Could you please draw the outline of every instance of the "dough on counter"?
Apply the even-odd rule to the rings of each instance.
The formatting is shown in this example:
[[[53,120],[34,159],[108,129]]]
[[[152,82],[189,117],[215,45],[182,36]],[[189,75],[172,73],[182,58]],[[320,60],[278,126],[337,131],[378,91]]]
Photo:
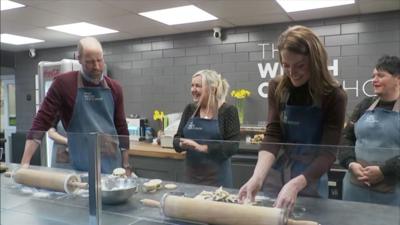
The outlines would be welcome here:
[[[170,190],[178,188],[177,187],[177,185],[172,183],[168,183],[170,184],[165,184],[164,186],[165,188]]]
[[[201,193],[194,197],[194,199],[209,200],[213,201],[217,201],[231,203],[237,203],[238,201],[237,196],[232,194],[230,194],[226,191],[222,189],[222,186],[213,192],[206,191],[202,191]]]
[[[114,168],[112,175],[118,177],[124,178],[128,177],[126,175],[126,170],[123,168],[116,168],[115,170]]]
[[[161,188],[161,186],[162,180],[158,179],[153,179],[147,182],[143,183],[144,191],[146,192],[150,192],[152,193],[156,191]]]

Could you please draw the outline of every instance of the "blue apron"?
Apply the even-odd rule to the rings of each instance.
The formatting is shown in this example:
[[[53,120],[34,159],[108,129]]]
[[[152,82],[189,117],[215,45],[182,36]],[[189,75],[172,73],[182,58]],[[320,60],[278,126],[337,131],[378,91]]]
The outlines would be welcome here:
[[[56,168],[68,169],[72,169],[72,167],[69,161],[69,157],[68,156],[69,154],[67,150],[67,145],[57,143],[53,140],[52,157],[51,167]],[[66,132],[63,126],[61,121],[59,121],[56,128],[57,133],[65,137],[67,136]],[[61,157],[60,153],[64,155]]]
[[[116,168],[121,167],[121,152],[119,148],[119,143],[114,122],[114,103],[111,91],[104,79],[100,82],[102,82],[103,87],[83,87],[82,79],[82,75],[78,75],[78,89],[72,118],[67,130],[68,136],[68,143],[71,163],[74,169],[88,171],[89,162],[88,155],[88,151],[96,151],[98,146],[101,150],[101,173],[110,173]]]
[[[321,109],[315,105],[305,106],[289,105],[285,102],[284,109],[281,114],[282,128],[283,130],[284,142],[290,144],[284,146],[284,150],[283,155],[280,155],[274,165],[270,170],[264,186],[267,193],[277,194],[286,183],[291,179],[301,174],[306,170],[313,160],[318,154],[318,149],[315,149],[315,146],[307,146],[313,144],[320,144],[322,135],[322,123],[323,117]],[[320,177],[320,179],[313,182],[309,182],[305,188],[298,194],[307,196],[328,198],[328,178],[326,173]]]
[[[231,163],[230,159],[220,161],[213,158],[208,154],[189,149],[186,155],[186,168],[185,172],[187,181],[191,183],[216,186],[232,187],[232,178]],[[219,129],[218,120],[216,119],[205,119],[197,117],[191,117],[187,122],[183,130],[183,134],[184,138],[193,139],[200,144],[207,144],[207,139],[210,140],[208,143],[216,143],[212,140],[220,140],[219,142],[223,142]]]
[[[380,108],[375,108],[379,101],[378,98],[361,117],[355,124],[355,133],[356,137],[355,152],[357,161],[364,166],[375,165],[379,166],[384,165],[385,161],[396,156],[400,155],[400,115],[399,111],[400,105],[400,99],[397,100],[392,111]],[[343,181],[343,200],[367,202],[400,206],[400,183],[397,177],[393,176],[386,177],[382,182],[369,187],[360,182],[347,171]]]

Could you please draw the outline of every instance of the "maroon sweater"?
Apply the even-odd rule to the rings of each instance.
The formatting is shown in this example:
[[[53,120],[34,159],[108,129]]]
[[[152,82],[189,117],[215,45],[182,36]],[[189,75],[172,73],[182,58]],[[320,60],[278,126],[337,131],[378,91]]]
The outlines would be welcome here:
[[[33,121],[32,126],[27,138],[30,139],[41,139],[43,136],[45,131],[52,127],[52,124],[58,115],[62,122],[65,129],[67,130],[73,113],[77,91],[77,80],[79,73],[78,71],[74,71],[62,74],[61,74],[55,78],[47,93],[45,98],[40,107],[40,108]],[[118,82],[106,76],[103,77],[111,90],[114,102],[115,112],[114,117],[114,121],[118,136],[119,135],[129,135],[124,111],[122,87]],[[96,87],[102,84],[97,85],[89,82],[82,78],[84,87]],[[129,146],[129,141],[125,141],[120,142],[120,146],[127,149]]]

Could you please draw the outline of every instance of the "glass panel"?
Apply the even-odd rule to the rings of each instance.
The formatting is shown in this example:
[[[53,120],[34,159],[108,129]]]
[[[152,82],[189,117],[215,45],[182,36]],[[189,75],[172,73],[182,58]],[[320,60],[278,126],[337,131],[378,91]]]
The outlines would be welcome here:
[[[171,140],[178,150],[143,141],[130,140],[127,152],[122,151],[130,137],[91,133],[68,133],[69,151],[72,160],[82,165],[65,168],[48,167],[32,165],[29,169],[50,173],[75,174],[86,184],[93,174],[83,170],[96,166],[90,152],[97,151],[99,165],[97,172],[103,170],[103,174],[98,173],[99,182],[92,190],[98,190],[99,196],[98,203],[99,217],[102,224],[196,224],[200,223],[245,224],[285,224],[286,219],[297,220],[308,220],[330,225],[339,224],[353,225],[358,224],[396,224],[400,219],[398,201],[393,204],[376,202],[376,194],[382,192],[367,185],[360,186],[364,192],[361,199],[351,199],[341,200],[344,192],[346,169],[339,164],[346,152],[359,152],[352,146],[309,145],[288,143],[265,143],[255,140],[252,135],[251,142],[201,139],[191,139],[192,143],[182,139]],[[50,184],[46,182],[47,176],[39,182],[33,179],[37,186],[33,188],[28,185],[27,181],[16,180],[18,176],[8,178],[1,174],[1,221],[3,225],[13,222],[23,222],[28,218],[34,220],[33,224],[89,224],[90,207],[89,200],[92,195],[84,184],[79,184],[81,188],[73,193],[66,193],[64,183],[59,181],[58,176],[52,176]],[[327,168],[328,172],[317,179],[312,179],[313,175],[305,175],[308,168],[313,168],[315,161],[325,161],[322,156],[338,155],[338,160],[320,165],[314,168]],[[276,159],[272,158],[271,165],[265,179],[253,175],[258,160],[264,159],[264,166],[271,159],[264,154],[275,150],[279,152]],[[374,148],[369,151],[377,157],[388,156],[383,161],[400,156],[400,148]],[[301,176],[309,176],[306,184],[295,196],[293,205],[284,206],[285,199],[291,199],[286,194],[291,192],[291,188],[301,186]],[[127,162],[122,160],[124,153],[128,155],[134,174],[127,176],[122,167],[127,166]],[[394,184],[396,194],[399,188],[398,177],[388,176],[388,184]],[[13,173],[18,173],[19,164],[6,164]],[[34,132],[31,136],[39,139],[45,132]],[[253,197],[242,190],[253,191]],[[370,165],[383,165],[372,160]],[[356,155],[361,163],[361,154]],[[261,153],[259,149],[269,150]],[[277,204],[282,204],[280,208],[276,208]],[[246,183],[247,189],[243,188]]]

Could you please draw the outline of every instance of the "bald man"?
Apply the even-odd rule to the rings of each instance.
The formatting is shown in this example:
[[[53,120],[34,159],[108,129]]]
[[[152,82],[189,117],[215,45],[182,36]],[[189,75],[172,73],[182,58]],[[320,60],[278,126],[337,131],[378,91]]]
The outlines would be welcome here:
[[[89,163],[88,151],[96,149],[96,146],[100,145],[101,153],[101,169],[102,173],[112,173],[114,168],[122,167],[126,169],[129,176],[131,172],[127,151],[129,144],[128,131],[124,112],[122,88],[120,84],[110,78],[106,74],[102,46],[95,38],[87,37],[80,40],[78,44],[78,58],[82,68],[80,71],[74,71],[62,74],[55,78],[40,108],[33,121],[32,127],[28,135],[23,156],[21,163],[24,166],[29,166],[31,158],[39,145],[45,131],[51,128],[53,122],[58,114],[67,132],[69,153],[72,169],[87,171]]]

